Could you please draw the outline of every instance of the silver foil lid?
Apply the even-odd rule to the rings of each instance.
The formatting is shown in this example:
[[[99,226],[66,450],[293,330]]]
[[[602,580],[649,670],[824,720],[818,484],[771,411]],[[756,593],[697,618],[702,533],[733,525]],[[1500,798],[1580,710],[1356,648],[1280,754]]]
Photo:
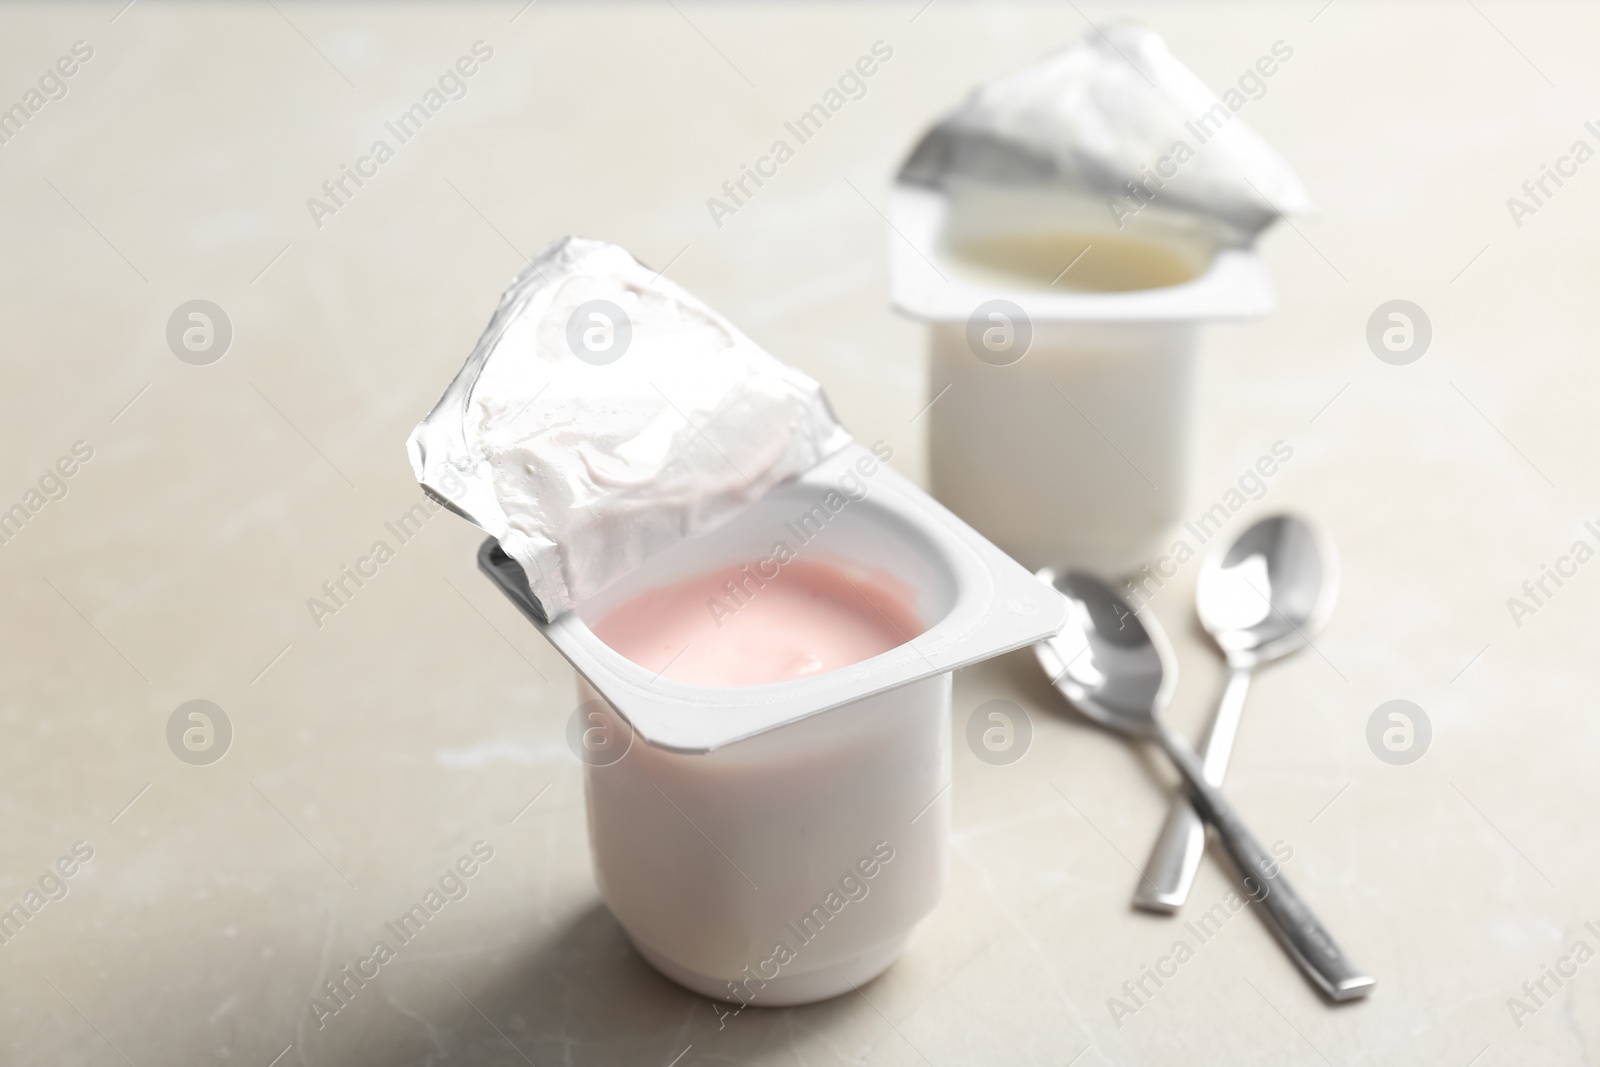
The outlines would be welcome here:
[[[430,495],[492,535],[524,571],[539,611],[547,621],[576,606],[663,549],[733,518],[774,486],[805,472],[850,442],[816,381],[775,359],[710,308],[617,246],[568,236],[537,255],[510,285],[463,368],[407,441],[416,479]]]
[[[925,136],[902,167],[900,182],[942,189],[955,177],[998,184],[1053,186],[1105,200],[1114,219],[1144,203],[1215,220],[1246,242],[1279,217],[1313,210],[1308,195],[1285,161],[1234,114],[1247,99],[1233,90],[1225,103],[1173,55],[1158,34],[1137,25],[1117,23],[1089,29],[1084,39],[1027,68],[979,87]]]

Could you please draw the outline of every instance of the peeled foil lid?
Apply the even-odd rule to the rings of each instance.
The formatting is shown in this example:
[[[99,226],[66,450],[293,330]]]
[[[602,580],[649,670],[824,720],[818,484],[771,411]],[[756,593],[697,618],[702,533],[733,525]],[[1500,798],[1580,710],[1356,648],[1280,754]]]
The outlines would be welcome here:
[[[521,567],[546,622],[581,603],[670,545],[729,521],[773,487],[808,470],[851,442],[815,380],[771,356],[710,308],[615,245],[569,236],[545,249],[515,278],[459,374],[407,440],[411,465],[426,493],[488,532]]]
[[[955,177],[1005,184],[1054,185],[1090,196],[1120,200],[1130,195],[1129,181],[1147,182],[1156,202],[1172,210],[1216,219],[1248,241],[1279,217],[1313,211],[1309,196],[1286,162],[1170,51],[1158,34],[1137,25],[1114,23],[1090,29],[1084,39],[1029,67],[979,87],[924,137],[901,170],[900,182],[943,189]],[[1160,160],[1188,154],[1171,178],[1149,181]],[[1176,153],[1181,142],[1190,152]]]

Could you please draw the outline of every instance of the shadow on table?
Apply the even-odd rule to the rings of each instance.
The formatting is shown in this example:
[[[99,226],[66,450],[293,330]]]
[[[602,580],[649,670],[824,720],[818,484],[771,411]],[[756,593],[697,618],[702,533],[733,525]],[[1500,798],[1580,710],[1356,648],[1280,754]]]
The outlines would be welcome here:
[[[665,1067],[693,1044],[693,1053],[678,1065],[746,1062],[791,1028],[793,1014],[804,1015],[803,1030],[828,1030],[831,1021],[857,1009],[848,997],[799,1008],[771,1009],[749,1008],[735,1016],[728,1007],[686,990],[660,975],[639,956],[607,909],[597,901],[544,943],[522,957],[463,966],[458,960],[442,964],[437,979],[438,993],[418,1012],[426,1021],[382,1050],[368,1042],[357,1057],[339,1057],[339,1063],[458,1065],[469,1067],[558,1064],[585,1067],[638,1064]]]

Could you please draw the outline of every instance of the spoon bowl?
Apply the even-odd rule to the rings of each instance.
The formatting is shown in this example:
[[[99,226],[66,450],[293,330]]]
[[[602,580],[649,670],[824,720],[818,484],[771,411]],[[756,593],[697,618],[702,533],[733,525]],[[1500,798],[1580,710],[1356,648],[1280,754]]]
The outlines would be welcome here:
[[[1255,667],[1306,646],[1331,612],[1337,589],[1337,558],[1330,540],[1309,522],[1295,515],[1279,514],[1256,521],[1227,546],[1207,554],[1197,581],[1197,615],[1229,663],[1228,680],[1201,747],[1205,777],[1211,785],[1221,785],[1241,719],[1245,699]],[[1187,898],[1205,849],[1205,829],[1186,798],[1176,798],[1133,896],[1135,905],[1144,909],[1169,914],[1179,910]]]
[[[1154,735],[1157,717],[1166,707],[1176,682],[1175,659],[1162,631],[1152,623],[1148,628],[1113,589],[1091,574],[1074,570],[1059,572],[1046,568],[1037,575],[1065,596],[1068,603],[1067,622],[1058,634],[1034,645],[1036,655],[1051,681],[1087,717],[1106,728],[1143,737]]]
[[[1261,519],[1241,534],[1224,552],[1206,557],[1197,581],[1197,613],[1204,627],[1234,666],[1254,666],[1302,648],[1330,615],[1337,592],[1337,555],[1329,538],[1299,516],[1284,514]]]

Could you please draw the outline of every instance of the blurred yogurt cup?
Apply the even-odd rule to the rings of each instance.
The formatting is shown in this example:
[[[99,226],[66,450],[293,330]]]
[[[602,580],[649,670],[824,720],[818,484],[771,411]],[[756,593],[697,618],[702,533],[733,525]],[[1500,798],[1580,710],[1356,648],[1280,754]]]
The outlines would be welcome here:
[[[798,1004],[844,993],[889,967],[944,890],[949,852],[951,671],[1054,634],[1066,617],[1064,600],[889,466],[890,446],[857,444],[835,422],[815,382],[768,356],[708,307],[613,246],[567,238],[533,261],[511,286],[472,358],[410,440],[411,459],[424,489],[494,535],[479,551],[479,566],[573,666],[580,680],[567,738],[584,766],[591,850],[601,897],[645,960],[688,989],[741,1006]],[[860,660],[759,684],[712,684],[675,678],[676,655],[659,665],[638,650],[658,636],[623,614],[646,602],[665,619],[661,599],[727,574],[725,590],[681,607],[706,612],[700,629],[753,625],[784,574],[826,567],[906,639]],[[867,589],[897,589],[894,610],[879,610]],[[734,677],[701,658],[695,670]]]
[[[1116,573],[1156,554],[1183,516],[1192,480],[1201,326],[1207,322],[1261,316],[1274,307],[1270,283],[1252,242],[1281,213],[1309,211],[1309,200],[1288,167],[1146,29],[1112,24],[1028,69],[982,87],[925,135],[905,164],[889,197],[891,297],[897,310],[930,324],[929,431],[931,489],[941,501],[1028,567],[1075,565]]]

